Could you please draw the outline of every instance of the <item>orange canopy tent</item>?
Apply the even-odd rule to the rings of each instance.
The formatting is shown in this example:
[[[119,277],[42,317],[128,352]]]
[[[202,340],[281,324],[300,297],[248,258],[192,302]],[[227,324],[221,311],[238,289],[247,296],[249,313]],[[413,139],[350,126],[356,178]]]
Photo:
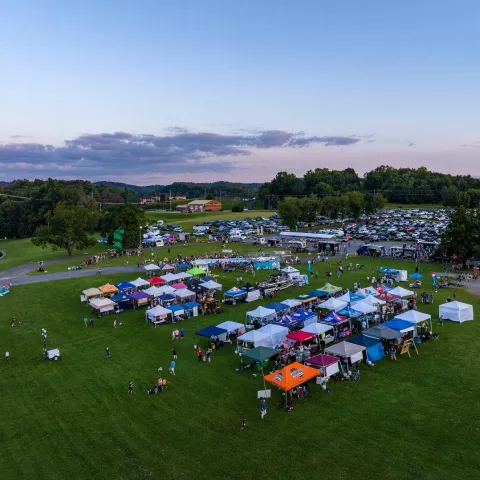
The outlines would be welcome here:
[[[298,386],[319,375],[319,370],[317,369],[306,366],[298,362],[295,362],[282,369],[265,376],[264,375],[264,380],[272,384],[285,391],[287,391]]]
[[[111,284],[108,283],[98,288],[103,294],[107,294],[116,293],[119,291],[117,287]]]

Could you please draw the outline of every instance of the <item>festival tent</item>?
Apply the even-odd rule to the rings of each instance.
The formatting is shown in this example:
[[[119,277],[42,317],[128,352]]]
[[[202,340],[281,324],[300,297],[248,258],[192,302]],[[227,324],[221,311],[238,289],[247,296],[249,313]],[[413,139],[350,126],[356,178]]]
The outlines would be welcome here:
[[[192,297],[195,298],[195,293],[185,288],[186,289],[177,290],[175,293],[175,297],[182,299],[188,298]]]
[[[130,283],[134,285],[135,288],[141,288],[146,286],[150,286],[150,283],[147,281],[139,277],[131,282]]]
[[[162,270],[166,271],[170,271],[175,269],[175,267],[171,265],[167,264],[166,264],[162,266]]]
[[[393,275],[398,274],[399,270],[389,268],[389,267],[386,268],[378,270],[378,272],[384,274],[388,274]]]
[[[287,266],[281,270],[282,272],[288,274],[295,273],[299,273],[299,270],[291,266]]]
[[[365,298],[370,295],[370,294],[366,292],[366,289],[357,288],[359,289],[355,290],[354,294],[364,299]]]
[[[344,308],[349,305],[346,302],[339,300],[335,298],[329,298],[328,300],[318,305],[318,308],[322,309],[326,309],[334,311],[336,311],[340,310]]]
[[[161,302],[170,302],[174,300],[175,299],[175,295],[174,294],[164,293],[165,294],[161,294],[158,298]]]
[[[344,323],[349,321],[347,318],[340,315],[334,312],[330,312],[327,316],[320,319],[320,322],[324,324],[331,325],[340,325]]]
[[[330,331],[334,330],[332,326],[320,323],[313,323],[301,329],[301,331],[302,331],[313,334],[317,336],[320,336],[324,334],[329,331]]]
[[[132,294],[127,295],[138,304],[136,305],[144,305],[148,303],[148,301],[149,295],[145,293],[142,291],[137,291],[135,292],[130,293]]]
[[[342,316],[348,318],[355,318],[362,315],[362,313],[357,310],[353,307],[348,306],[337,312],[337,313]]]
[[[184,263],[179,263],[178,265],[177,263],[177,268],[183,269],[188,268],[190,268],[190,264]]]
[[[178,280],[178,278],[175,274],[169,273],[168,273],[159,278],[161,278],[163,281],[163,283],[169,283]]]
[[[448,302],[444,304],[439,306],[439,315],[441,319],[449,320],[460,323],[474,319],[473,307],[471,305],[456,301]]]
[[[375,295],[379,294],[373,286],[368,286],[370,287],[367,287],[360,290],[363,291],[366,296]]]
[[[341,287],[338,287],[333,285],[329,283],[326,283],[320,290],[329,294],[337,293],[338,292],[342,290]]]
[[[161,288],[154,286],[152,286],[149,288],[142,291],[150,296],[157,297],[158,297],[163,294]]]
[[[103,294],[113,294],[118,293],[119,289],[115,286],[111,284],[108,283],[98,288]]]
[[[265,306],[267,307],[265,308],[275,310],[275,312],[280,313],[285,311],[289,309],[288,305],[278,302],[274,302]]]
[[[215,279],[215,277],[210,275],[206,275],[200,278],[200,282],[204,283],[212,280],[214,281]]]
[[[157,276],[154,276],[148,279],[148,283],[151,285],[160,285],[166,282],[165,281],[165,280]]]
[[[382,294],[390,291],[392,288],[387,285],[383,285],[385,284],[381,285],[376,288],[375,289],[377,293],[377,295],[380,294]]]
[[[83,291],[82,294],[85,300],[84,301],[94,297],[101,296],[104,294],[97,288],[90,288]]]
[[[218,327],[217,328],[225,329],[226,330],[228,334],[233,334],[239,331],[241,331],[245,328],[243,324],[237,322],[231,321],[226,321],[216,326]]]
[[[393,295],[389,292],[385,292],[376,296],[377,299],[382,300],[388,303],[391,303],[397,301],[401,299],[401,297],[397,295]]]
[[[386,302],[385,301],[380,299],[376,296],[372,295],[370,295],[360,301],[371,306],[377,306],[386,304]],[[355,305],[352,306],[355,308]]]
[[[210,280],[208,281],[202,282],[202,286],[206,289],[211,290],[220,290],[222,289],[222,285],[212,280]]]
[[[181,272],[174,274],[175,278],[174,280],[184,280],[192,277],[192,275],[186,272]]]
[[[173,316],[179,316],[185,314],[183,306],[177,305],[172,305],[167,308],[172,312]]]
[[[119,282],[121,283],[116,284],[116,288],[117,287],[119,291],[129,290],[130,289],[134,289],[135,287],[135,285],[131,283],[126,281]]]
[[[145,271],[153,271],[160,270],[160,267],[158,265],[154,264],[147,264],[149,265],[145,265],[144,268]]]
[[[292,318],[292,316],[288,315],[284,315],[282,318],[274,322],[277,325],[283,326],[289,328],[290,330],[296,327],[303,322],[301,319],[297,318]]]
[[[189,273],[190,275],[195,276],[202,275],[206,273],[206,271],[202,269],[197,266],[187,271],[186,273]]]
[[[304,383],[313,378],[317,377],[319,373],[317,369],[303,365],[297,361],[279,370],[263,377],[265,381],[276,386],[282,390],[288,391]]]
[[[379,339],[367,336],[361,334],[350,339],[346,340],[346,342],[353,344],[364,346],[366,349],[367,360],[371,362],[377,361],[381,359],[385,356],[383,345]]]
[[[272,346],[281,345],[287,337],[289,333],[289,329],[285,327],[279,325],[273,324],[268,324],[256,331],[267,334],[272,338]]]
[[[400,286],[397,286],[389,291],[390,294],[392,295],[396,295],[403,298],[404,297],[409,297],[414,295],[414,292],[406,289]]]
[[[299,301],[303,304],[306,304],[311,303],[318,300],[319,299],[315,296],[312,296],[308,294],[304,294],[302,295],[298,295],[298,296],[294,298]]]
[[[376,338],[381,339],[391,340],[395,340],[403,336],[397,331],[390,328],[380,325],[378,326],[372,327],[368,329],[363,331],[362,333],[367,336]]]
[[[195,333],[198,336],[206,337],[208,338],[221,337],[226,338],[227,330],[223,328],[215,327],[217,326],[210,325]]]
[[[245,352],[244,351],[243,356],[247,357],[257,362],[262,362],[271,358],[278,354],[280,351],[269,347],[260,346]]]
[[[179,290],[187,288],[187,285],[183,283],[179,282],[179,283],[172,284],[171,287],[176,290]]]
[[[100,313],[105,313],[111,311],[113,311],[115,307],[117,304],[113,301],[111,299],[105,298],[93,298],[89,301],[89,305]]]
[[[159,305],[146,311],[146,316],[150,321],[163,320],[171,313],[171,311]]]
[[[420,312],[416,310],[409,310],[393,318],[397,319],[402,320],[418,325],[420,323],[428,321],[430,322],[430,331],[433,331],[431,315]]]
[[[423,277],[423,275],[419,273],[415,272],[417,273],[410,274],[410,277],[414,279],[422,279]]]
[[[290,317],[295,320],[300,320],[298,321],[303,322],[304,326],[306,326],[317,322],[318,318],[318,315],[314,312],[313,312],[300,308],[292,314],[291,313]]]
[[[339,297],[337,297],[338,300],[343,301],[349,303],[351,303],[363,300],[364,298],[363,296],[359,296],[349,291]]]
[[[266,307],[259,306],[254,310],[247,312],[246,316],[247,318],[247,323],[252,323],[256,319],[267,322],[272,321],[276,318],[276,311],[272,309],[264,308]]]
[[[120,308],[124,308],[128,306],[131,300],[131,298],[126,294],[122,292],[119,292],[119,293],[113,296],[112,296],[111,300],[119,305]]]
[[[300,343],[305,342],[309,340],[311,340],[315,338],[315,334],[299,330],[300,331],[295,331],[288,333],[287,338],[292,341]]]
[[[325,353],[335,356],[348,359],[349,358],[352,363],[363,360],[363,353],[366,349],[366,347],[343,341],[343,342],[330,346],[325,349]]]
[[[288,305],[289,308],[294,308],[301,305],[301,302],[300,302],[296,300],[290,299],[286,299],[288,300],[284,300],[280,303],[287,305]]]
[[[268,334],[260,332],[257,330],[252,330],[236,338],[238,342],[250,343],[253,344],[254,349],[259,346],[269,346],[271,343],[271,336]]]
[[[377,308],[372,305],[369,304],[364,301],[362,301],[354,304],[352,308],[357,311],[363,314],[368,314],[376,312]]]
[[[308,295],[312,297],[321,298],[322,298],[328,295],[328,293],[324,291],[320,290],[315,290],[308,292]]]
[[[390,328],[396,330],[403,334],[405,334],[409,332],[413,332],[415,330],[415,326],[411,323],[403,320],[395,319],[396,318],[393,319],[383,323],[382,326]]]
[[[339,372],[339,361],[338,357],[323,354],[320,354],[310,357],[305,360],[305,364],[308,366],[318,367],[325,377],[329,377]]]
[[[242,288],[242,289],[236,288],[238,287],[234,287],[229,290],[225,292],[224,291],[224,296],[228,297],[237,298],[245,297],[247,295],[247,291]]]

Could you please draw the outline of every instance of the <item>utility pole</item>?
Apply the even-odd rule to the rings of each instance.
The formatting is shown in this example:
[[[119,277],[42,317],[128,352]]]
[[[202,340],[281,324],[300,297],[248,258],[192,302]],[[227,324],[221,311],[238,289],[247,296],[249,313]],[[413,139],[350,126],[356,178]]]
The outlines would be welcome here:
[[[172,209],[171,203],[172,199],[171,188],[170,191],[169,198],[170,208],[170,212]]]

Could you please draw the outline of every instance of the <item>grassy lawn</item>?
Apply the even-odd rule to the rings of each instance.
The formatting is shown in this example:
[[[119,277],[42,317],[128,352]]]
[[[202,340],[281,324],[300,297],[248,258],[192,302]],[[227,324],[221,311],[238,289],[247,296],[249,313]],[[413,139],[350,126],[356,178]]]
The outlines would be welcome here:
[[[28,237],[28,239],[10,240],[4,240],[0,241],[0,249],[6,253],[5,257],[0,258],[0,271],[14,267],[31,263],[33,268],[36,268],[36,263],[40,261],[45,261],[69,257],[64,250],[53,251],[49,248],[43,249],[34,245]],[[87,250],[91,254],[104,251],[105,247],[99,244]],[[74,251],[73,255],[81,255],[85,253],[81,251]]]
[[[387,209],[394,209],[400,207],[402,207],[402,209],[440,209],[445,208],[443,205],[439,204],[412,204],[390,203],[386,203],[388,204],[384,207]]]
[[[317,478],[324,472],[332,479],[427,479],[478,478],[480,458],[473,446],[480,441],[478,387],[480,328],[478,321],[438,326],[434,320],[434,330],[440,333],[440,340],[419,346],[420,355],[376,362],[374,369],[363,365],[361,382],[331,383],[329,395],[311,385],[310,396],[296,404],[294,411],[288,414],[275,406],[280,395],[273,388],[267,418],[261,422],[256,392],[264,386],[260,376],[254,376],[252,371],[234,372],[239,363],[232,345],[213,353],[211,365],[197,362],[193,345],[207,343],[194,335],[199,328],[229,319],[243,321],[245,312],[269,301],[227,307],[222,315],[199,317],[185,322],[186,339],[178,345],[177,376],[169,376],[169,389],[154,397],[145,392],[157,378],[159,366],[165,375],[172,354],[171,325],[154,328],[144,322],[144,311],[125,311],[115,319],[124,325],[112,328],[113,315],[97,321],[94,327],[85,328],[82,319],[90,310],[78,301],[81,290],[108,281],[114,283],[127,278],[105,276],[15,287],[9,296],[1,298],[2,318],[0,325],[0,350],[12,353],[8,363],[2,359],[0,381],[0,439],[2,443],[0,462],[1,479],[64,478],[127,479],[162,478],[226,478],[230,479]],[[365,270],[345,273],[339,284],[351,288],[354,281],[366,282],[366,278],[386,260],[364,259]],[[324,284],[328,262],[317,264],[319,278],[308,288],[286,290],[276,297],[277,302]],[[62,356],[60,362],[43,361],[41,328],[47,328],[49,348],[60,347]],[[451,291],[439,291],[435,305],[418,307],[437,316],[438,305]],[[479,305],[478,300],[459,288],[458,299]],[[225,287],[231,287],[236,274],[220,275]],[[10,327],[11,316],[23,319],[23,327]],[[412,263],[390,262],[390,266],[412,269]],[[136,383],[134,396],[127,393],[128,381]],[[244,414],[249,425],[244,432],[239,426]],[[109,346],[113,357],[105,359],[105,346]],[[425,266],[424,272],[427,276],[432,266]],[[255,279],[243,274],[244,281]],[[256,281],[266,274],[257,273]]]

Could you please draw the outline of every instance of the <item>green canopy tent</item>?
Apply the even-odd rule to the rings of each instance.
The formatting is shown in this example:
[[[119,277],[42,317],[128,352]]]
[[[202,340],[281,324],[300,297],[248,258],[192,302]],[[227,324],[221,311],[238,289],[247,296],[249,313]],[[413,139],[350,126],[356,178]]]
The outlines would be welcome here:
[[[251,350],[244,352],[243,355],[253,360],[258,362],[262,362],[269,359],[278,354],[279,354],[279,350],[263,346],[259,346]]]
[[[319,290],[323,292],[330,293],[328,294],[336,293],[342,290],[342,288],[340,287],[335,286],[329,283],[327,283],[321,288],[317,290]]]
[[[201,275],[206,273],[206,271],[198,267],[195,267],[185,272],[191,275],[196,276]]]

